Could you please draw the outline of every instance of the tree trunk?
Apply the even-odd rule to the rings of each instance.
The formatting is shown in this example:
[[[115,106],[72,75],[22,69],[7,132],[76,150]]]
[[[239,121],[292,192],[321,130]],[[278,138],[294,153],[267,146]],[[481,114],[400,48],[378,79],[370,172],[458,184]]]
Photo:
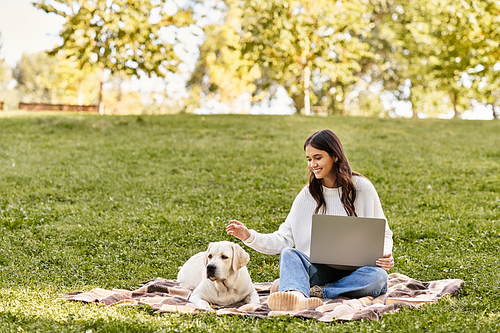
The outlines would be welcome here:
[[[311,114],[310,109],[310,101],[309,90],[311,71],[308,65],[304,69],[304,113],[305,115],[309,115]]]
[[[301,110],[304,106],[304,99],[302,95],[299,95],[295,94],[291,96],[294,102],[294,105],[296,109],[297,113],[301,114]]]
[[[494,100],[493,104],[492,102],[492,107],[493,119],[500,119],[500,100]]]
[[[342,84],[341,83],[338,87],[342,95],[340,99],[336,97],[338,97],[338,92],[335,98],[336,101],[340,103],[337,104],[340,105],[339,110],[341,115],[345,115],[347,114],[346,99],[346,87]]]
[[[117,88],[117,101],[119,104],[122,100],[123,91],[122,88],[123,78],[122,80],[121,74],[118,79]]]
[[[78,105],[83,105],[83,94],[81,86],[78,89],[78,94],[77,101]]]
[[[411,86],[410,89],[410,102],[412,106],[412,119],[414,119],[418,118],[418,110],[416,106],[416,99],[412,91]]]
[[[123,94],[122,87],[123,82],[122,73],[120,73],[118,74],[117,85],[117,102],[115,108],[115,113],[119,113],[121,107],[121,103],[123,98]]]
[[[414,119],[418,118],[418,111],[417,109],[414,105],[414,103],[410,103],[412,104],[412,118],[416,118]]]
[[[336,92],[332,92],[332,89],[330,88],[327,93],[328,103],[329,112],[332,114],[339,114],[339,108],[337,107],[337,103],[338,101],[336,100],[337,86],[331,86],[335,89],[334,91]]]
[[[347,106],[347,86],[344,86],[343,84],[342,89],[343,93],[342,106],[342,114],[343,116],[347,115],[348,111]]]
[[[449,93],[450,95],[450,99],[451,99],[454,111],[454,118],[458,118],[460,115],[460,113],[458,109],[458,97],[457,93],[453,91],[450,89]]]
[[[104,72],[104,68],[102,66],[100,71],[99,78],[99,86],[98,105],[98,110],[100,115],[103,115],[104,113],[103,91]]]
[[[57,96],[56,92],[57,93],[56,89],[52,88],[51,90],[50,88],[50,103],[53,104],[51,103],[55,103],[59,102],[57,100]]]

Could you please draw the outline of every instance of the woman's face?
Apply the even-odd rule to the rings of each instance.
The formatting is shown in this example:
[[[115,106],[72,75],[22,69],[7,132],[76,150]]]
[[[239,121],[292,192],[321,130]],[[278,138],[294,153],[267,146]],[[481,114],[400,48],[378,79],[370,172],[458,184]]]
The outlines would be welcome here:
[[[320,150],[308,145],[305,150],[306,156],[308,163],[308,167],[314,174],[317,179],[322,179],[325,186],[329,187],[333,187],[335,181],[335,177],[332,171],[333,166],[337,158],[332,158],[326,151]]]

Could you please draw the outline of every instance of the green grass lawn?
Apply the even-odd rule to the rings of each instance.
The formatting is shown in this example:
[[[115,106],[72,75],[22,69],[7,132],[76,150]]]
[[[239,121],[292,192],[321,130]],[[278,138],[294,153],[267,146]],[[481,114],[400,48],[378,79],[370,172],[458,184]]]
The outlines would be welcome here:
[[[229,331],[282,332],[489,332],[500,331],[500,121],[482,121],[382,119],[339,117],[197,115],[150,116],[38,115],[0,118],[0,332],[38,331],[49,332],[225,332]],[[224,240],[239,241],[225,234],[225,226],[230,219],[236,219],[261,232],[273,232],[286,217],[294,198],[307,181],[306,162],[302,146],[308,135],[321,128],[330,128],[341,138],[353,168],[368,177],[377,189],[394,236],[395,266],[392,270],[422,281],[457,278],[466,281],[461,294],[417,310],[406,309],[373,322],[324,323],[287,317],[264,319],[204,315],[158,314],[145,307],[108,307],[55,301],[60,294],[77,291],[87,291],[95,287],[131,289],[155,277],[176,278],[177,268],[193,254],[205,250],[209,242]],[[254,282],[271,281],[278,277],[278,256],[264,255],[245,247],[252,258],[248,266]]]

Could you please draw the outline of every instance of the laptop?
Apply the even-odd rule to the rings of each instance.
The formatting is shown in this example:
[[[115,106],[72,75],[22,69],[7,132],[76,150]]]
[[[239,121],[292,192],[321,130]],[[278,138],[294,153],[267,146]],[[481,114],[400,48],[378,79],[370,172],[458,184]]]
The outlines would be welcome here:
[[[386,219],[377,218],[353,217],[345,216],[325,215],[315,214],[312,219],[311,241],[310,248],[310,259],[312,263],[354,267],[369,266],[376,266],[376,259],[383,257],[385,230]]]

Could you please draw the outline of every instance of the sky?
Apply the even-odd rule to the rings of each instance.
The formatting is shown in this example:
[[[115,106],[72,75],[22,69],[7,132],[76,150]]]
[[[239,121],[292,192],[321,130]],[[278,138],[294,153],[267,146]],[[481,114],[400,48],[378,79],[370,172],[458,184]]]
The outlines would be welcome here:
[[[2,47],[0,51],[0,59],[4,59],[11,66],[15,66],[16,62],[20,59],[23,53],[35,53],[44,50],[52,49],[56,45],[62,41],[58,34],[62,27],[64,19],[54,14],[48,14],[41,10],[36,9],[31,3],[34,0],[0,0],[0,30]],[[288,105],[290,101],[282,91],[280,99],[271,103],[253,108],[249,106],[248,113],[285,114],[289,114],[293,112]],[[492,113],[490,109],[483,107],[477,107],[472,111],[466,111],[461,117],[465,119],[481,119],[488,120],[492,118]],[[411,116],[411,109],[409,104],[399,102],[396,107],[398,116],[407,117]],[[224,112],[224,106],[216,104],[209,105],[199,110],[199,113],[212,113],[220,111]],[[148,86],[152,83],[143,81],[135,83],[141,85]],[[179,85],[179,78],[174,78],[174,85]],[[452,112],[448,115],[443,115],[443,118],[448,118],[452,116]],[[171,85],[171,89],[177,89]]]
[[[0,51],[0,57],[4,59],[10,66],[14,66],[21,57],[24,52],[29,53],[35,53],[43,50],[52,49],[61,39],[58,35],[64,22],[64,19],[54,14],[48,14],[33,7],[30,0],[0,0],[0,28],[2,47]]]

